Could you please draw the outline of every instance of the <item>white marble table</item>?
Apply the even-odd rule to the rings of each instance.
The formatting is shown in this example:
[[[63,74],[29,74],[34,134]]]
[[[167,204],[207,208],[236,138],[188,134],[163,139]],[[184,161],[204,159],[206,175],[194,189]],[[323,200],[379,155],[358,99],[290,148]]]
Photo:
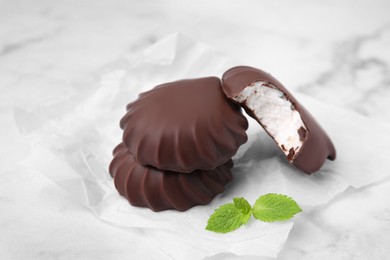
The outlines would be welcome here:
[[[15,126],[14,115],[19,107],[34,109],[43,104],[47,105],[77,94],[82,83],[103,66],[126,55],[135,56],[146,47],[169,33],[182,32],[246,63],[271,72],[283,82],[288,82],[294,91],[304,93],[328,103],[355,111],[365,116],[390,124],[390,27],[390,2],[385,0],[307,1],[235,1],[231,0],[205,1],[126,1],[116,0],[88,1],[47,1],[1,0],[0,5],[0,210],[0,259],[171,259],[166,255],[140,238],[143,234],[133,233],[101,222],[88,210],[73,201],[49,180],[38,172],[26,169],[19,163],[29,151],[29,137]],[[326,204],[310,208],[297,217],[288,239],[276,259],[386,259],[390,257],[390,176],[379,182],[357,189],[350,188]],[[223,254],[211,259],[252,259]],[[371,144],[367,140],[361,140],[360,150]],[[55,112],[46,111],[48,115],[55,116]],[[377,151],[390,154],[388,150]]]

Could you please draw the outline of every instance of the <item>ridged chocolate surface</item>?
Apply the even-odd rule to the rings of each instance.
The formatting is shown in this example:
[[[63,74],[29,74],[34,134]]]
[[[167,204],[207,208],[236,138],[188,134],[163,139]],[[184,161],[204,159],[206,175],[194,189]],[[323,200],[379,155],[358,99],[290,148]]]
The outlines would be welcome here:
[[[123,141],[127,148],[140,164],[153,166],[159,169],[185,173],[189,173],[197,169],[206,170],[213,169],[225,163],[236,153],[239,146],[247,141],[246,130],[248,126],[246,118],[242,115],[240,107],[228,100],[222,91],[220,80],[214,77],[183,80],[160,85],[149,91],[140,94],[138,99],[128,105],[126,115],[121,119],[120,126],[124,130]]]
[[[236,96],[246,87],[255,82],[261,81],[270,83],[285,94],[286,98],[291,101],[295,110],[299,112],[303,122],[305,123],[307,130],[307,136],[298,154],[291,163],[301,170],[309,174],[319,170],[327,158],[333,161],[336,157],[336,151],[334,146],[327,134],[313,117],[294,97],[282,84],[269,74],[261,70],[246,66],[238,66],[230,69],[223,74],[222,82],[223,90],[227,97],[231,99]],[[246,110],[248,114],[259,122],[259,120],[249,108],[243,102],[242,107]]]
[[[180,211],[184,211],[194,206],[207,204],[212,200],[214,196],[224,191],[226,185],[233,177],[230,170],[233,166],[233,162],[231,160],[213,170],[205,171],[199,170],[195,171],[190,174],[183,174],[160,170],[153,167],[145,166],[140,165],[129,152],[122,142],[113,151],[114,157],[109,167],[109,171],[114,180],[117,191],[128,200],[131,205],[139,207],[147,207],[155,211],[159,211],[169,209],[175,209]]]

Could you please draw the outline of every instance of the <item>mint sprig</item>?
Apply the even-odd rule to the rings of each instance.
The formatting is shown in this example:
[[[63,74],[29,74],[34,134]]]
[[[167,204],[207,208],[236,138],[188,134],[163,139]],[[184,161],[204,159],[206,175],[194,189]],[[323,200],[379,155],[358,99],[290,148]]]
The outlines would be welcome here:
[[[302,211],[298,204],[291,198],[285,195],[271,193],[259,197],[252,208],[247,199],[241,198],[234,198],[232,203],[225,204],[219,207],[210,217],[207,224],[206,229],[207,230],[219,233],[227,233],[232,231],[247,223],[252,215],[257,219],[266,222],[271,222],[288,220],[298,213]]]

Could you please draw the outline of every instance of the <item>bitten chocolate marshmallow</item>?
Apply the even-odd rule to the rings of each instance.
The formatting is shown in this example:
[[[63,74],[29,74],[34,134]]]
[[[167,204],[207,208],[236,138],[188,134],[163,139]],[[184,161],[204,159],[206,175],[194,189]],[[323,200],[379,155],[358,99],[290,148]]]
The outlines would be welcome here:
[[[225,72],[222,78],[222,84],[223,90],[227,97],[233,101],[241,105],[249,115],[255,119],[274,140],[285,155],[288,161],[299,169],[309,174],[319,170],[324,163],[326,159],[334,160],[336,157],[336,150],[331,140],[323,129],[314,118],[295,98],[282,84],[269,74],[261,70],[246,66],[240,66],[232,68]]]

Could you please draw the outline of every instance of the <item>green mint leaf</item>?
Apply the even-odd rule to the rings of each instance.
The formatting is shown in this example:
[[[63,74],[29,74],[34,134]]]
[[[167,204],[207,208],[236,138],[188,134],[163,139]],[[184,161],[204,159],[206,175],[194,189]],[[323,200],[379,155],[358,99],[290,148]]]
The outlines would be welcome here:
[[[252,207],[247,200],[241,197],[239,198],[235,198],[233,199],[235,207],[241,210],[243,214],[246,214],[251,213],[252,209]]]
[[[287,220],[293,217],[297,213],[301,212],[302,210],[295,201],[291,198],[285,195],[278,194],[274,194],[270,193],[272,194],[267,194],[259,197],[256,201],[253,207],[253,214],[255,218],[265,222],[271,222]]]
[[[246,203],[250,206],[246,200],[242,198],[234,199],[234,203],[230,203],[222,205],[217,209],[215,211],[210,217],[207,224],[206,229],[207,230],[219,233],[226,233],[234,230],[238,228],[242,225],[247,223],[251,216],[251,210],[248,210]],[[240,206],[238,208],[236,204]]]

